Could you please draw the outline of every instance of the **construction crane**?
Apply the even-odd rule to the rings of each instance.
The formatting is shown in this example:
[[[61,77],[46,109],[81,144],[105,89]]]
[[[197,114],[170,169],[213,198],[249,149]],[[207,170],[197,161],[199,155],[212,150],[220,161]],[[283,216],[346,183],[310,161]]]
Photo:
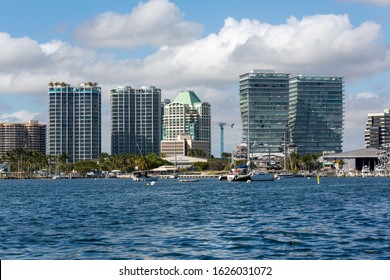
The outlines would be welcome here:
[[[219,125],[220,129],[220,154],[221,158],[224,151],[224,126],[230,126],[232,129],[234,125],[234,123],[229,124],[224,122],[214,122],[211,124],[215,124]]]

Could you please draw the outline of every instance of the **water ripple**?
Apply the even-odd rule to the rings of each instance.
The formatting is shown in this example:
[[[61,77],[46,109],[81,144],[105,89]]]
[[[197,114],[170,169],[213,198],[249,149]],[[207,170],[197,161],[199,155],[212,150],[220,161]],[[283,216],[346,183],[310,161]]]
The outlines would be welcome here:
[[[159,180],[153,188],[143,183],[124,180],[63,180],[59,181],[21,180],[0,180],[0,259],[7,259],[390,259],[390,179],[386,178],[324,178],[318,186],[314,180],[296,179],[250,184],[221,182],[214,180],[203,180],[191,186],[170,180]]]

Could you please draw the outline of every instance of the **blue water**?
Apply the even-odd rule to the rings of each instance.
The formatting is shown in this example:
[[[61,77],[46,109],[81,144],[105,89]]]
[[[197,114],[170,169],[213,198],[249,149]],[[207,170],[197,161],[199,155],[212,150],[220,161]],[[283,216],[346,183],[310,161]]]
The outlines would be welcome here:
[[[181,183],[175,180],[158,180],[153,187],[144,182],[135,182],[126,179],[42,180],[0,180],[0,259],[283,259],[390,259],[390,178],[322,178],[320,186],[315,179],[292,178],[271,182],[221,182],[215,179],[207,179],[194,183]]]

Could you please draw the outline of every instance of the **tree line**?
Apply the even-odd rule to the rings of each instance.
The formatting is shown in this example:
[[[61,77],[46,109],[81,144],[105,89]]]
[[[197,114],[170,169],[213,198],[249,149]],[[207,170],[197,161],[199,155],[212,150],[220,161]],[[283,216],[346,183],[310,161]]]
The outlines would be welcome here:
[[[96,172],[118,170],[122,172],[129,173],[137,169],[142,170],[149,170],[164,165],[170,165],[173,164],[154,154],[150,154],[145,156],[130,154],[109,155],[105,153],[100,154],[98,160],[85,160],[74,162],[76,163],[69,162],[70,156],[66,152],[58,155],[47,155],[33,150],[29,150],[19,147],[12,150],[8,151],[0,157],[0,161],[10,164],[12,172],[22,173],[26,176],[32,178],[38,175],[46,176],[50,176],[54,174],[68,174],[73,171],[75,171],[81,176],[85,176],[89,172]]]
[[[98,160],[90,160],[78,161],[74,163],[69,162],[70,157],[69,154],[63,153],[59,155],[48,155],[32,150],[30,150],[21,147],[8,151],[0,157],[1,162],[6,162],[10,164],[13,172],[24,173],[31,178],[39,174],[45,174],[49,176],[53,174],[68,174],[74,170],[81,176],[85,176],[89,171],[97,172],[118,170],[125,173],[130,173],[136,170],[150,170],[163,165],[173,165],[172,163],[165,160],[156,154],[149,154],[144,156],[137,154],[126,154],[110,155],[106,153],[100,154]],[[297,172],[301,170],[307,170],[309,171],[322,169],[322,165],[318,162],[319,154],[298,155],[297,153],[291,153],[288,158],[287,163],[286,170],[290,172]],[[215,171],[230,170],[233,166],[230,153],[223,153],[221,158],[214,158],[213,156],[205,162],[194,162],[192,170],[196,171],[215,170]],[[235,162],[235,166],[244,164],[246,160]]]

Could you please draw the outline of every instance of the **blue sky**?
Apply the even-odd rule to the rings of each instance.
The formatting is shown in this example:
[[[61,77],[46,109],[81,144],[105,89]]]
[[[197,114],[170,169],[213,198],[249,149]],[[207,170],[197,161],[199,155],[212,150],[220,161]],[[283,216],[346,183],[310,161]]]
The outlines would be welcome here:
[[[215,1],[161,0],[140,1],[124,0],[99,1],[85,0],[70,0],[54,4],[47,0],[24,1],[20,0],[0,0],[0,122],[24,122],[34,118],[46,124],[47,118],[47,83],[51,81],[64,81],[74,86],[87,81],[97,81],[103,90],[103,101],[104,128],[103,151],[110,152],[109,125],[109,89],[121,85],[139,86],[154,85],[162,89],[163,98],[174,98],[181,89],[193,89],[202,100],[211,103],[214,122],[236,123],[235,128],[225,128],[225,151],[231,151],[241,140],[241,124],[238,105],[238,75],[253,69],[267,69],[294,74],[319,74],[343,76],[345,80],[345,118],[344,151],[364,148],[364,128],[368,112],[381,112],[390,106],[389,94],[390,46],[390,0],[356,0],[280,1],[235,0]],[[219,157],[219,127],[214,125],[212,135],[212,153]]]

